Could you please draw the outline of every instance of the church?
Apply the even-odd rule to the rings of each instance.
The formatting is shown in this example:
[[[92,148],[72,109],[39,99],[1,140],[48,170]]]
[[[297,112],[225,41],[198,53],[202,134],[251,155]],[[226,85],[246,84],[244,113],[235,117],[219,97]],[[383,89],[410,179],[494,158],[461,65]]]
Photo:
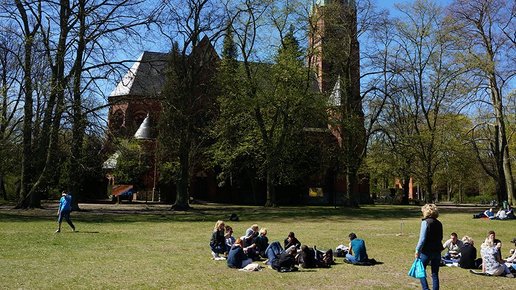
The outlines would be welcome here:
[[[319,0],[313,8],[311,16],[311,24],[309,29],[308,46],[312,51],[306,60],[306,64],[315,75],[316,86],[321,93],[328,95],[328,110],[334,110],[337,115],[343,112],[337,109],[345,105],[352,109],[353,113],[361,117],[361,127],[363,127],[363,115],[360,94],[360,80],[359,46],[356,34],[356,9],[354,1],[340,0],[342,9],[336,13],[331,8],[330,1]],[[123,77],[108,98],[109,104],[108,127],[110,137],[128,139],[134,138],[142,140],[143,148],[153,153],[158,145],[155,127],[163,112],[160,97],[166,81],[165,73],[169,55],[165,53],[145,51]],[[346,177],[329,169],[314,181],[299,185],[294,188],[284,188],[284,193],[277,195],[283,197],[282,204],[343,204],[346,189]],[[192,177],[189,188],[191,198],[213,202],[228,202],[249,204],[262,202],[263,196],[251,196],[249,189],[221,189],[217,184],[215,172],[210,168],[197,171]],[[108,191],[116,195],[138,192],[131,198],[148,201],[162,201],[161,192],[174,190],[159,183],[159,162],[156,158],[149,160],[151,170],[142,176],[143,188],[134,188],[130,185],[121,185],[117,183],[117,178],[111,174],[116,164],[116,152],[104,165],[110,185]],[[358,138],[346,138],[338,127],[329,125],[326,129],[315,134],[339,146],[348,139]],[[364,203],[369,201],[369,184],[366,178],[360,178],[352,190],[360,192],[360,202]],[[217,56],[214,47],[206,36],[198,44],[199,49],[213,51],[213,55]],[[348,60],[345,65],[326,56],[336,54],[346,52],[342,57]],[[343,100],[342,87],[343,80],[351,84],[347,97]],[[307,128],[307,132],[314,132],[313,128]],[[355,147],[366,146],[358,142]]]

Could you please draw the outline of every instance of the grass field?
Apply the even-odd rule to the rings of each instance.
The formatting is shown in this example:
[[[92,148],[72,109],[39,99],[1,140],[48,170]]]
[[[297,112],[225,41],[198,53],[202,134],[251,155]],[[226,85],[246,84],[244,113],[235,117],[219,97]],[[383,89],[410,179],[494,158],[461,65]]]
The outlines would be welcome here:
[[[0,289],[61,289],[66,288],[101,289],[319,289],[420,289],[419,281],[406,275],[412,262],[420,224],[420,207],[390,206],[365,206],[360,209],[348,209],[328,207],[292,207],[270,208],[236,206],[196,205],[194,210],[186,213],[168,211],[168,205],[134,204],[80,204],[83,211],[71,213],[78,232],[72,233],[65,222],[61,234],[54,234],[57,203],[46,203],[44,209],[21,211],[5,206],[0,207]],[[336,265],[329,269],[313,269],[290,273],[279,273],[268,268],[260,272],[247,273],[228,268],[225,261],[214,261],[210,259],[209,241],[214,222],[219,219],[225,220],[232,213],[237,213],[241,220],[237,222],[225,221],[232,226],[237,236],[242,235],[251,224],[255,223],[268,228],[269,241],[283,240],[289,231],[293,231],[302,243],[322,249],[335,248],[338,244],[348,244],[347,234],[353,232],[366,241],[369,256],[385,264],[368,267],[345,264],[338,257]],[[454,230],[461,237],[467,234],[475,238],[477,250],[489,230],[494,230],[503,243],[504,257],[508,252],[511,238],[516,237],[516,221],[495,221],[472,219],[472,214],[481,209],[442,207],[440,219],[444,225],[445,239]],[[478,276],[459,268],[441,267],[440,272],[441,289],[516,289],[516,279]]]

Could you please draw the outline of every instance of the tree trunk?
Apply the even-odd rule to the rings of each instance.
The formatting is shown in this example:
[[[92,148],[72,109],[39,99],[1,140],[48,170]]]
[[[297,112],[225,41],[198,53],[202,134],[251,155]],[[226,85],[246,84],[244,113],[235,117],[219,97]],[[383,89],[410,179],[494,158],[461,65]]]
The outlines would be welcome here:
[[[407,205],[409,204],[409,199],[410,181],[410,176],[406,175],[405,175],[403,179],[402,189],[403,191],[402,204]]]
[[[435,195],[434,197],[432,186],[433,188],[433,179],[431,175],[427,174],[425,183],[426,193],[425,199],[426,203],[434,203],[436,202]]]
[[[83,141],[84,137],[85,124],[86,120],[82,110],[82,96],[81,92],[82,68],[83,57],[86,45],[85,36],[86,23],[85,22],[85,0],[80,0],[78,16],[80,25],[79,30],[78,42],[75,63],[73,69],[73,102],[72,106],[73,112],[72,136],[70,168],[70,173],[68,183],[69,189],[73,196],[72,203],[72,210],[80,210],[78,203],[83,192],[81,186],[83,182],[81,166]]]
[[[178,177],[177,184],[176,200],[173,206],[172,205],[172,210],[181,211],[185,211],[191,209],[189,202],[189,169],[190,165],[189,161],[190,147],[187,136],[183,136],[179,138],[181,138],[179,150],[180,172]]]
[[[33,125],[32,121],[33,115],[33,99],[32,95],[33,91],[32,74],[32,59],[33,37],[38,29],[39,23],[31,33],[29,26],[29,22],[25,8],[21,1],[15,1],[19,12],[23,22],[25,36],[23,66],[24,77],[23,81],[24,91],[24,114],[22,132],[23,139],[22,144],[22,154],[19,199],[16,208],[27,208],[28,202],[26,198],[32,178],[33,161],[32,150],[32,131]]]
[[[0,173],[0,196],[2,196],[4,200],[7,200],[7,193],[5,187],[4,177],[3,174]]]
[[[359,194],[353,189],[357,188],[357,183],[356,172],[353,170],[348,166],[346,170],[346,189],[347,205],[351,207],[359,207]]]
[[[275,207],[276,205],[276,200],[274,183],[273,176],[274,175],[270,166],[267,170],[266,179],[266,188],[267,196],[265,206],[268,207]]]

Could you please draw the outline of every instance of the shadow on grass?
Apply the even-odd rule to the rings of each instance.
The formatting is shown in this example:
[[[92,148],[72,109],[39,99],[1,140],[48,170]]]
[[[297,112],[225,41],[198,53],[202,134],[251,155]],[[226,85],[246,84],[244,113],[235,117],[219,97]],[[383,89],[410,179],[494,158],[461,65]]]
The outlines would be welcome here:
[[[81,222],[94,223],[103,223],[107,222],[114,223],[155,222],[213,222],[217,220],[228,220],[231,214],[238,214],[239,222],[232,221],[232,223],[251,223],[255,221],[294,221],[301,220],[305,222],[327,220],[373,220],[396,219],[406,219],[421,218],[420,206],[374,205],[369,205],[358,208],[353,208],[326,206],[267,207],[210,204],[204,205],[194,205],[190,211],[183,212],[170,210],[170,205],[159,205],[149,206],[142,204],[137,204],[126,207],[97,207],[88,203],[88,208],[72,213],[72,220]],[[56,220],[55,209],[48,208],[33,210],[0,210],[0,221],[6,222],[47,221]],[[440,212],[448,214],[460,214],[479,211],[479,208],[469,209],[442,206]]]
[[[170,211],[168,207],[153,208],[135,206],[130,209],[90,209],[72,213],[72,220],[95,223],[109,222],[120,223],[145,222],[204,222],[220,220],[228,220],[232,213],[238,214],[239,222],[249,223],[255,220],[267,221],[290,220],[319,221],[323,219],[330,220],[334,219],[345,220],[361,219],[359,220],[369,219],[373,220],[384,219],[414,218],[420,215],[419,208],[394,206],[368,206],[360,208],[339,208],[323,206],[297,207],[280,207],[270,208],[251,206],[211,205],[196,205],[192,210],[185,212]],[[55,211],[51,209],[39,209],[37,210],[14,210],[0,211],[0,221],[5,222],[48,221],[56,219]]]

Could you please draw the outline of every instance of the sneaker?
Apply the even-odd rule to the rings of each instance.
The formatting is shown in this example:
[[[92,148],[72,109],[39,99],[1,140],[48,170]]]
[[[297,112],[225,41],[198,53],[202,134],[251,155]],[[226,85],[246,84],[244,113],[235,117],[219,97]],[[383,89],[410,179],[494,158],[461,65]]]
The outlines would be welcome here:
[[[506,273],[505,277],[512,278],[514,278],[514,275],[511,273],[507,274]]]
[[[215,258],[213,259],[217,261],[226,260],[226,258],[224,257],[219,257],[221,256]]]
[[[59,229],[54,232],[56,233],[60,233],[60,230]]]
[[[212,251],[212,253],[211,251],[213,259],[215,259],[219,257],[219,254]]]

